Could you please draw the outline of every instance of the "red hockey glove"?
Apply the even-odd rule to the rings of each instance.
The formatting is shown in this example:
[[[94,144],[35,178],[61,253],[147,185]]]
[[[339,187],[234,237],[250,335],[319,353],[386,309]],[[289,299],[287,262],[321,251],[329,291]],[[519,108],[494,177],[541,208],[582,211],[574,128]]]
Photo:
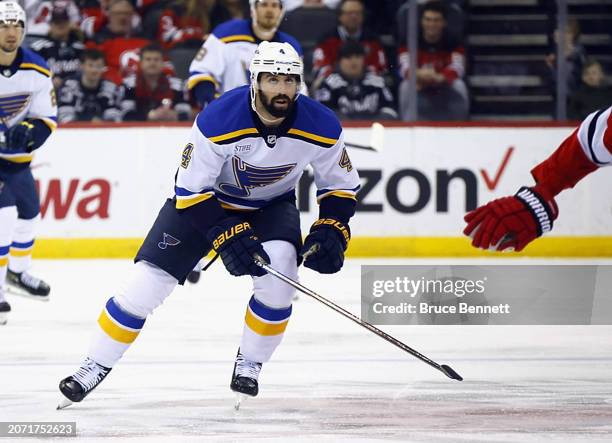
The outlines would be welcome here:
[[[553,197],[544,198],[545,191],[535,188],[522,187],[515,195],[494,200],[468,213],[463,219],[468,223],[463,233],[471,238],[474,247],[496,251],[512,250],[521,251],[529,243],[552,229],[554,221],[557,217],[559,211]]]

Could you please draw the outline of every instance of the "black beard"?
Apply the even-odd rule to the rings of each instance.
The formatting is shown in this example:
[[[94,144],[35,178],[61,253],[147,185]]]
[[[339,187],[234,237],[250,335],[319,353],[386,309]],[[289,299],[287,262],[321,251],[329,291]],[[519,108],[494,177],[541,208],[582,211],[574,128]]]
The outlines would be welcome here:
[[[294,104],[292,100],[288,96],[284,95],[278,95],[273,98],[269,100],[263,91],[259,91],[262,104],[266,111],[274,117],[279,118],[284,118],[288,116],[292,112]],[[280,98],[287,100],[288,104],[287,108],[285,110],[277,109],[273,104],[274,100]]]

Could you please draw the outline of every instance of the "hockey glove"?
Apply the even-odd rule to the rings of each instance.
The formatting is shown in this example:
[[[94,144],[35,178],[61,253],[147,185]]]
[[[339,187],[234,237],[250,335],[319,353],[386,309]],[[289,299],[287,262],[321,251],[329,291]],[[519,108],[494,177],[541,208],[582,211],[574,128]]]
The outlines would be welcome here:
[[[269,263],[270,259],[264,250],[262,244],[256,236],[249,223],[233,217],[220,220],[219,224],[210,228],[207,234],[207,238],[212,244],[213,248],[221,257],[226,268],[231,275],[238,276],[245,275],[262,276],[267,272],[255,264],[254,259],[254,254],[258,254],[265,261]]]
[[[463,233],[472,238],[472,246],[486,250],[497,251],[511,250],[520,251],[529,243],[552,229],[553,223],[558,214],[558,208],[552,196],[545,196],[545,192],[537,187],[533,188],[522,187],[515,195],[494,200],[468,213],[463,219],[468,223]]]
[[[23,121],[18,124],[8,129],[5,134],[6,142],[5,150],[12,152],[31,152],[34,141],[34,125],[26,121]]]
[[[304,266],[324,274],[330,274],[338,272],[343,266],[344,258],[344,254],[350,239],[350,231],[348,226],[332,218],[323,218],[316,221],[312,226],[309,234],[304,241],[304,245],[301,251],[301,256],[307,253],[315,244],[319,245],[317,251],[305,257]]]

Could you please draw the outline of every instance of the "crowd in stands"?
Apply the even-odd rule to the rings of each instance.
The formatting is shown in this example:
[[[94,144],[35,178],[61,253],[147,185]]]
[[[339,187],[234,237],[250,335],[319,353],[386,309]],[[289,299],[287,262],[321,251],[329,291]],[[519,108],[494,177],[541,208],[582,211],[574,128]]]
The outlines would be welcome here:
[[[419,0],[417,65],[412,68],[406,42],[406,0],[282,0],[260,0],[55,0],[23,0],[28,16],[26,44],[47,60],[58,93],[60,122],[85,121],[97,122],[140,121],[189,121],[206,104],[224,91],[224,74],[198,69],[198,62],[219,44],[241,44],[273,39],[285,32],[284,40],[298,46],[306,67],[307,90],[302,91],[331,108],[343,119],[408,119],[410,77],[416,76],[417,102],[417,120],[469,120],[470,98],[465,78],[466,66],[463,1]],[[580,119],[596,107],[609,105],[612,93],[606,83],[602,65],[589,57],[578,41],[580,25],[575,20],[568,23],[565,49],[568,65],[569,118]],[[232,20],[249,21],[248,33],[227,33]],[[233,55],[222,63],[235,63],[234,70],[246,72],[245,59]],[[555,53],[542,60],[550,69],[551,85],[555,80]],[[559,39],[555,31],[550,39]]]

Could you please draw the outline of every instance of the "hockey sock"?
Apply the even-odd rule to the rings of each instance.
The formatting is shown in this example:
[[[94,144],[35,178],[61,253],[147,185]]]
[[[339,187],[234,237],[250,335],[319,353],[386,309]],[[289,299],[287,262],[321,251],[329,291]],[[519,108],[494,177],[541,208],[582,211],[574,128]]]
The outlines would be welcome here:
[[[12,272],[20,273],[29,269],[31,262],[31,255],[33,250],[35,229],[40,219],[40,215],[28,220],[18,219],[14,229],[12,240],[10,247],[10,254],[9,267]]]
[[[111,368],[115,364],[134,341],[144,325],[146,319],[137,317],[128,313],[118,305],[114,298],[110,298],[107,302],[98,319],[98,327],[95,333],[89,351],[88,356],[100,365]]]
[[[291,314],[292,307],[274,308],[267,306],[252,296],[247,307],[245,318],[245,323],[240,348],[241,352],[247,359],[258,362],[267,362],[276,348],[281,342]]]
[[[15,206],[0,208],[0,291],[5,282],[9,258],[9,253],[14,229],[17,219],[17,210]]]

